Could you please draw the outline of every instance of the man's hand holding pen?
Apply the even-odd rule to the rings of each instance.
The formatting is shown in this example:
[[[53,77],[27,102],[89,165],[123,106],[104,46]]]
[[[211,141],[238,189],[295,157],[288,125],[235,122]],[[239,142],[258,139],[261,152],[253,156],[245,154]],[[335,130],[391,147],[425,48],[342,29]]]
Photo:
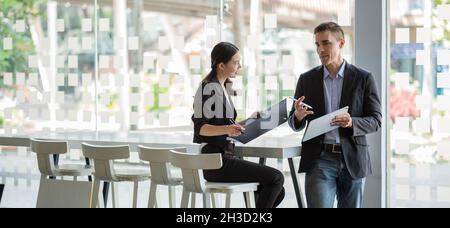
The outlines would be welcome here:
[[[314,112],[312,111],[308,111],[308,108],[312,107],[303,103],[303,102],[305,99],[305,97],[303,96],[296,100],[295,101],[294,105],[295,109],[295,117],[296,117],[298,121],[302,121],[306,116],[314,114]]]

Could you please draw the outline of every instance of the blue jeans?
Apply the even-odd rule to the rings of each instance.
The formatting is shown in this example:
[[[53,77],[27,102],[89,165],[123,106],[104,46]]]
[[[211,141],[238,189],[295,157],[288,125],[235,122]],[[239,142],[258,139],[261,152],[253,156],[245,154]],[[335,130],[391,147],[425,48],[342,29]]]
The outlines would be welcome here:
[[[321,156],[310,171],[306,173],[305,186],[306,195],[308,208],[333,208],[335,196],[337,198],[338,208],[359,208],[362,206],[364,182],[365,178],[353,179],[349,173],[345,164],[342,154],[337,154],[322,152]]]

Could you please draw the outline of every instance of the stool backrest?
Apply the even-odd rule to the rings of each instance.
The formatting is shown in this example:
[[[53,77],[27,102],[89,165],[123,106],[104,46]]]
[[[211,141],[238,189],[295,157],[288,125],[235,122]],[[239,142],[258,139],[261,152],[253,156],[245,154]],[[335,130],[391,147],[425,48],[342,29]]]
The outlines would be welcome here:
[[[114,165],[113,160],[120,159],[125,159],[129,158],[129,145],[113,146],[103,146],[93,145],[85,143],[82,143],[82,151],[84,156],[90,159],[94,159],[94,168],[95,172],[94,175],[95,177],[105,181],[110,180],[114,181],[117,180],[114,169]]]
[[[203,170],[209,170],[218,169],[222,167],[222,161],[220,153],[208,154],[190,154],[182,153],[177,151],[171,150],[169,158],[172,164],[177,167],[181,168],[182,172],[183,180],[183,186],[187,191],[192,192],[203,193],[205,189],[205,181],[203,177]]]
[[[181,152],[186,153],[186,148],[154,148],[146,147],[142,145],[138,146],[139,158],[144,161],[148,161],[150,166],[151,176],[151,180],[157,184],[168,185],[170,184],[171,177],[170,164],[169,156],[170,150],[175,150]]]
[[[67,153],[68,149],[67,142],[63,141],[54,141],[38,139],[32,138],[30,148],[31,146],[31,151],[37,154],[38,167],[40,172],[45,175],[52,176],[54,175],[55,167],[54,160],[52,154],[63,154]]]

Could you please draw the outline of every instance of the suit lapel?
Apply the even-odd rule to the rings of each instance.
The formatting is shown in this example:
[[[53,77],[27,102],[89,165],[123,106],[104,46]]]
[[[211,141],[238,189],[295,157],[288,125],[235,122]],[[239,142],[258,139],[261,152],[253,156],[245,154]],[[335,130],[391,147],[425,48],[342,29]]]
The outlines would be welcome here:
[[[315,103],[318,105],[316,110],[313,111],[315,111],[315,115],[319,117],[324,115],[326,114],[325,110],[324,85],[323,83],[324,66],[323,66],[317,70],[317,73],[314,79],[314,86],[311,88],[317,88],[316,93],[316,95],[317,99]]]
[[[343,88],[342,88],[340,104],[340,108],[342,108],[349,105],[350,101],[351,92],[353,91],[353,85],[355,81],[355,75],[353,70],[352,69],[352,65],[348,63],[346,63],[346,66],[344,74]]]

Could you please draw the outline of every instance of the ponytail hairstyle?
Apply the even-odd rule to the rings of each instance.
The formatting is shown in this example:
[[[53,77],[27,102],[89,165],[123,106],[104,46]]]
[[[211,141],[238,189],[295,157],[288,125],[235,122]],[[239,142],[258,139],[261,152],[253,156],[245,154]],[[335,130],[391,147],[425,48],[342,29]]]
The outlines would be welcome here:
[[[239,52],[239,48],[234,45],[234,44],[227,42],[219,42],[213,49],[211,53],[211,70],[209,74],[203,79],[202,83],[207,83],[211,81],[212,79],[217,77],[217,68],[220,63],[222,63],[227,64],[232,58],[235,54]],[[227,85],[228,84],[232,84],[231,80],[227,79],[228,80],[224,83]],[[235,92],[231,93],[233,95],[234,93]]]

